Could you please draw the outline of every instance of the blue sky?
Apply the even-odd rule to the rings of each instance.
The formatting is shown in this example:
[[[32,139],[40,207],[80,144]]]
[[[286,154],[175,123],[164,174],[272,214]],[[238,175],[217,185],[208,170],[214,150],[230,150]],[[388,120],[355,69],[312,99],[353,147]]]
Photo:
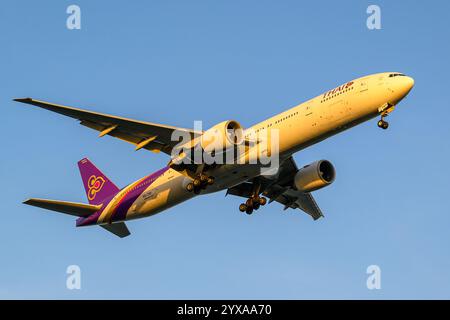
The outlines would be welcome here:
[[[368,1],[257,1],[3,1],[0,12],[1,69],[0,84],[2,154],[0,170],[2,211],[0,298],[150,298],[154,299],[187,298],[263,298],[267,299],[330,298],[450,298],[450,214],[447,203],[450,191],[449,102],[449,2]],[[385,71],[401,71],[415,78],[416,87],[389,118],[390,128],[382,132],[373,120],[294,155],[300,166],[321,158],[332,160],[338,172],[334,185],[314,193],[326,217],[316,222],[300,211],[286,210],[274,202],[250,217],[237,211],[241,199],[224,196],[224,192],[197,198],[148,219],[130,222],[131,237],[118,239],[98,227],[77,229],[73,218],[22,205],[21,201],[30,196],[86,202],[76,163],[81,158],[88,157],[121,187],[162,167],[169,161],[166,155],[134,150],[132,146],[109,137],[98,139],[96,133],[81,126],[77,122],[46,111],[12,102],[12,97],[30,97],[158,123],[191,127],[194,120],[203,120],[206,127],[233,118],[247,127],[358,76]],[[82,270],[82,290],[66,290],[66,267],[76,263]],[[378,4],[382,11],[382,30],[371,31],[366,28],[367,5]],[[82,30],[66,29],[66,9],[71,3],[81,6]],[[366,266],[377,264],[382,270],[381,290],[366,289]]]

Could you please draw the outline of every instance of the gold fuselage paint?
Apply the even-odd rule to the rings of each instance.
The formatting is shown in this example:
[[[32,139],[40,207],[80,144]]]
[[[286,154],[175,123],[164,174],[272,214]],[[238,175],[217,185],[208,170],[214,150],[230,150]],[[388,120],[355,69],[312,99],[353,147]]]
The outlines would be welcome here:
[[[411,88],[411,77],[389,77],[390,73],[380,73],[353,80],[343,84],[320,95],[248,128],[244,134],[250,131],[266,134],[270,138],[270,132],[274,129],[278,130],[279,144],[279,154],[281,159],[285,159],[294,153],[325,139],[379,115],[382,107],[387,104],[394,106],[407,95]],[[126,216],[126,220],[145,217],[158,213],[195,196],[192,192],[186,191],[185,186],[190,182],[189,178],[172,169],[168,169],[147,188],[136,200],[129,209]],[[246,181],[260,174],[260,170],[255,166],[249,166],[237,164],[224,164],[207,173],[215,177],[215,183],[201,193],[217,192]],[[98,223],[107,223],[118,203],[140,180],[121,190],[103,211]]]

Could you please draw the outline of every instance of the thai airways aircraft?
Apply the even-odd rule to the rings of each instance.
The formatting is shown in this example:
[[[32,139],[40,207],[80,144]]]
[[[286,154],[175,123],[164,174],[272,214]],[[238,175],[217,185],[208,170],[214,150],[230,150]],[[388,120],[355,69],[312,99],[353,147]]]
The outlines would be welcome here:
[[[77,216],[76,227],[98,225],[120,237],[131,234],[123,221],[154,215],[195,196],[225,190],[229,194],[246,198],[238,209],[250,215],[268,202],[275,201],[284,205],[284,209],[301,209],[315,220],[324,216],[310,193],[333,183],[335,176],[335,170],[331,162],[324,160],[316,161],[299,169],[292,157],[294,153],[365,121],[379,116],[378,126],[383,129],[389,128],[385,118],[410,91],[415,84],[412,78],[397,72],[386,72],[367,76],[347,82],[314,98],[244,130],[237,121],[231,120],[222,122],[205,131],[192,130],[123,118],[50,103],[29,98],[13,99],[16,101],[40,107],[79,120],[82,125],[100,132],[99,137],[109,135],[135,145],[136,150],[143,149],[170,154],[170,160],[167,166],[120,189],[87,159],[80,160],[78,164],[89,204],[33,198],[26,200],[26,204]],[[262,168],[268,164],[248,161],[253,151],[261,147],[262,136],[269,136],[265,141],[272,139],[270,132],[276,132],[278,164],[268,175]],[[202,154],[213,155],[219,149],[224,153],[238,148],[244,151],[231,158],[244,160],[231,163],[215,161],[192,161],[192,154],[186,156],[186,150],[200,150]],[[180,139],[174,139],[174,131],[189,138],[182,144],[183,151],[177,152],[180,148]],[[262,152],[271,153],[267,145]]]

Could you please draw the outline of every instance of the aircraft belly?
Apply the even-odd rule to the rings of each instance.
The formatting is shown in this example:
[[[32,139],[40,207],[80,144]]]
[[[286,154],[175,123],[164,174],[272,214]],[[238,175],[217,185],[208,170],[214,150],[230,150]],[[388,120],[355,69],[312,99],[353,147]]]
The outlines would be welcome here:
[[[212,193],[224,190],[248,180],[261,174],[261,169],[259,165],[228,164],[230,165],[223,165],[207,173],[215,177],[215,181],[213,185],[209,186],[202,192],[203,194]]]

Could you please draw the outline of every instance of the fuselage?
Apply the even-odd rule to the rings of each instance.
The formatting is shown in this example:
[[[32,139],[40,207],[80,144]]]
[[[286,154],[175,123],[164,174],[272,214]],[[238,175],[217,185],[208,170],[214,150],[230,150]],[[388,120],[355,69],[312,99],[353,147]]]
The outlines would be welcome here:
[[[249,132],[268,133],[274,129],[277,129],[280,161],[305,148],[352,127],[377,116],[389,108],[394,108],[409,92],[415,83],[413,79],[400,73],[390,72],[370,75],[347,82],[318,96],[259,123],[247,129],[245,135]],[[165,167],[150,175],[138,180],[122,189],[116,194],[105,200],[100,211],[86,218],[78,218],[77,226],[109,223],[145,217],[156,214],[197,195],[186,190],[186,186],[192,179],[173,169]],[[207,174],[215,177],[215,183],[201,193],[209,193],[223,190],[246,181],[260,174],[260,167],[253,165],[231,164],[224,164],[211,169]]]

